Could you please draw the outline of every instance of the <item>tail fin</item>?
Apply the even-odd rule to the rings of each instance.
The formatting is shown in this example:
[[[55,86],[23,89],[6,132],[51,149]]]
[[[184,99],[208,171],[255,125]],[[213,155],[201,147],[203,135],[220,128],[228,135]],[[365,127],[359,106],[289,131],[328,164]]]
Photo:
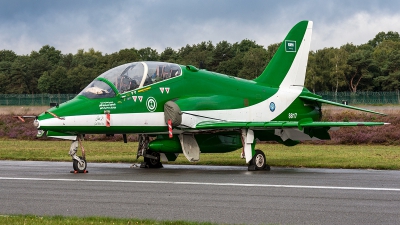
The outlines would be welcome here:
[[[273,87],[279,87],[304,86],[305,75],[310,47],[313,21],[301,21],[292,28],[263,72],[259,77],[255,79],[256,82]]]

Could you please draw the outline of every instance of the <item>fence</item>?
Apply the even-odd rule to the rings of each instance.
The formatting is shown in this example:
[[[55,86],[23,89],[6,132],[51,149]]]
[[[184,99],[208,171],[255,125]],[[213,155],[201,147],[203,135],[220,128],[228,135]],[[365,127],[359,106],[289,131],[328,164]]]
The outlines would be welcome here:
[[[321,95],[324,99],[332,101],[341,103],[345,101],[349,104],[355,105],[360,104],[400,104],[400,100],[399,91],[394,91],[396,92],[358,92],[354,93],[350,92],[320,92],[315,94]]]
[[[315,94],[321,95],[324,99],[332,101],[341,103],[345,101],[349,104],[355,105],[360,104],[400,104],[400,100],[399,91],[394,92],[358,92],[354,93],[350,92],[319,92]],[[0,94],[0,105],[7,106],[23,105],[34,106],[47,106],[53,102],[61,103],[69,100],[75,97],[77,94]]]
[[[0,94],[0,105],[5,106],[25,105],[30,106],[47,106],[51,103],[55,102],[57,103],[61,103],[69,100],[75,97],[77,95],[75,94]]]

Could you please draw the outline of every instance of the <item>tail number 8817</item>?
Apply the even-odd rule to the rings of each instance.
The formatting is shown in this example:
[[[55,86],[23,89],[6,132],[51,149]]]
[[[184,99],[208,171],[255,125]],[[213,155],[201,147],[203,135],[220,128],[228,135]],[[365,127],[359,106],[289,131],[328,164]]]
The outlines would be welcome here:
[[[289,119],[296,119],[297,117],[297,113],[289,113],[288,116]]]

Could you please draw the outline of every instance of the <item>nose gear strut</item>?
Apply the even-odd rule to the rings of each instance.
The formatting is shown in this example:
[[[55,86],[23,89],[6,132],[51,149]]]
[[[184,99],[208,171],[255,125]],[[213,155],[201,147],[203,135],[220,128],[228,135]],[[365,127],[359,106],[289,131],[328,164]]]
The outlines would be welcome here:
[[[80,134],[78,137],[77,135],[77,140],[73,140],[70,147],[69,154],[72,158],[73,162],[73,171],[69,171],[72,173],[88,173],[88,171],[86,169],[87,165],[85,157],[85,151],[82,142],[83,138]],[[81,146],[82,156],[80,157],[76,155],[79,145]]]

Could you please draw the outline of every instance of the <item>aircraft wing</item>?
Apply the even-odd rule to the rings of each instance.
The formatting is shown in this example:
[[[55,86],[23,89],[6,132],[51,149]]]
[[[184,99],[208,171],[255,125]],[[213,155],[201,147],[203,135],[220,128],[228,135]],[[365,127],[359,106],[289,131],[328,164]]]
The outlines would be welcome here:
[[[357,110],[367,112],[381,115],[385,115],[386,117],[386,114],[381,113],[366,109],[356,107],[343,104],[335,102],[322,99],[308,96],[299,96],[300,98],[305,100],[314,101],[327,104],[333,105],[346,108]]]
[[[338,127],[361,126],[379,126],[389,124],[382,122],[325,122],[317,121],[315,122],[311,120],[305,119],[305,120],[287,122],[289,121],[281,121],[259,122],[202,122],[196,125],[196,129],[240,129],[245,129],[263,130],[285,128],[297,128],[301,129],[304,127]]]

